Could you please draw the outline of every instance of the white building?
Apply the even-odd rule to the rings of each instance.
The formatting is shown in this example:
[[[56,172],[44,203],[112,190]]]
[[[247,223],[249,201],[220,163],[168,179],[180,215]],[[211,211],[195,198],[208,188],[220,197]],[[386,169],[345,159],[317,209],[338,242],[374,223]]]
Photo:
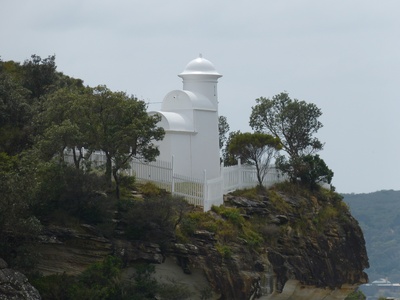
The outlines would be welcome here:
[[[174,173],[197,178],[204,178],[204,169],[207,179],[212,179],[220,177],[219,135],[218,126],[218,101],[217,86],[218,80],[222,75],[218,73],[212,63],[201,56],[189,62],[182,73],[178,75],[183,80],[183,89],[169,92],[164,98],[160,111],[154,111],[149,114],[159,114],[162,118],[158,125],[165,129],[166,135],[159,145],[160,155],[156,160],[171,161],[172,155],[174,158]]]

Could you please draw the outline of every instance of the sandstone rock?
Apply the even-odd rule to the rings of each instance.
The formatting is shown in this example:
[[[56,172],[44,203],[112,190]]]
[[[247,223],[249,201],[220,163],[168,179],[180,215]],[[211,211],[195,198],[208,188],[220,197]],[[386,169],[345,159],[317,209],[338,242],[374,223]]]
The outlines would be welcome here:
[[[27,278],[21,273],[17,271],[8,268],[7,264],[4,260],[0,258],[0,300],[40,300],[41,298],[39,292],[29,283]]]

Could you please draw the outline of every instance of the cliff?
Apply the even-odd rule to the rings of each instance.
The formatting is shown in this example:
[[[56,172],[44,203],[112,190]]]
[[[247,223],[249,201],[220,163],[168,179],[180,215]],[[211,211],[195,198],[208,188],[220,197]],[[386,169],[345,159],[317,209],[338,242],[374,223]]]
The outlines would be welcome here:
[[[176,236],[167,243],[162,245],[151,241],[130,241],[120,238],[105,239],[93,226],[84,225],[75,230],[57,227],[47,227],[37,251],[41,256],[37,269],[45,274],[51,274],[65,272],[72,274],[79,273],[92,262],[101,260],[105,255],[112,254],[121,256],[128,267],[138,261],[145,261],[156,265],[156,276],[158,280],[169,280],[183,283],[190,287],[191,291],[204,299],[298,299],[342,299],[359,285],[368,281],[367,275],[362,271],[369,266],[363,235],[357,222],[350,214],[346,206],[337,194],[329,192],[322,192],[315,194],[305,194],[270,190],[266,195],[226,195],[224,208],[215,209],[205,214],[194,210],[182,219],[176,230]]]

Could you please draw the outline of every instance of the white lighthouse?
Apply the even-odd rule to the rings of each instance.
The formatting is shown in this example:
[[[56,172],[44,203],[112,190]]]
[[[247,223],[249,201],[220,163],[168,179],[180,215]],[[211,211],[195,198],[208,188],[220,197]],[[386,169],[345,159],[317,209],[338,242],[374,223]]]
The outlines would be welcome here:
[[[166,133],[165,138],[159,143],[160,156],[156,159],[160,160],[169,161],[174,157],[174,171],[178,174],[198,178],[204,178],[205,173],[207,179],[212,179],[220,177],[219,139],[218,120],[218,99],[217,86],[218,80],[222,75],[218,73],[212,63],[201,56],[189,62],[183,71],[178,76],[183,80],[183,89],[169,92],[164,98],[160,111],[150,112],[150,114],[157,114],[161,115],[161,120],[158,126],[163,127]]]

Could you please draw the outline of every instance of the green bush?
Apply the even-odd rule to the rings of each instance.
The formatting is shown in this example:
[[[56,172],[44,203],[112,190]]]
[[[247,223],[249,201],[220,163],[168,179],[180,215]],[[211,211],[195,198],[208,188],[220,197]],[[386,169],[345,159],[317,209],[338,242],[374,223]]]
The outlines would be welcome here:
[[[146,182],[146,183],[139,185],[138,186],[139,192],[145,196],[148,197],[156,197],[161,195],[162,193],[161,189],[158,186],[151,182]]]
[[[103,177],[93,174],[89,174],[72,166],[52,162],[44,165],[40,173],[38,187],[35,196],[34,212],[40,219],[45,220],[53,212],[57,210],[62,210],[86,222],[94,224],[100,223],[110,216],[108,214],[109,209],[108,205],[113,203],[103,191],[105,188],[105,181]]]
[[[257,187],[246,189],[244,189],[236,190],[230,193],[231,195],[235,196],[239,196],[247,198],[247,199],[258,200],[260,199],[260,188],[258,185]],[[264,193],[264,190],[261,192]]]
[[[222,216],[230,222],[239,227],[243,225],[245,221],[244,217],[243,217],[241,212],[240,209],[232,207],[228,207],[223,205],[219,206],[212,206],[212,211],[213,211]]]
[[[224,259],[230,259],[232,256],[232,252],[231,248],[228,245],[218,244],[216,245],[216,249],[221,255]]]
[[[357,290],[353,292],[348,295],[345,299],[346,300],[365,300],[366,298],[366,297],[361,291]],[[383,297],[382,299],[384,299]]]
[[[124,230],[128,239],[135,240],[145,240],[158,243],[162,245],[170,240],[174,238],[175,230],[176,226],[182,221],[184,215],[191,207],[185,200],[179,197],[174,197],[170,195],[166,195],[162,197],[147,198],[142,200],[131,201],[125,200],[126,201],[120,200],[119,210],[121,218],[121,222],[125,226]]]

